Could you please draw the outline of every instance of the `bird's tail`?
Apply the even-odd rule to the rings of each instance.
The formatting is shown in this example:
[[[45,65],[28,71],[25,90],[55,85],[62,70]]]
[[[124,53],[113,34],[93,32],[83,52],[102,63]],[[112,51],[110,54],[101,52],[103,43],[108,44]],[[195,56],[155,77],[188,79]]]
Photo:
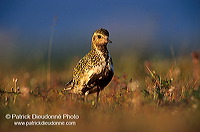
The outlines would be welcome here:
[[[65,88],[61,91],[71,91],[71,90],[73,87],[73,80],[69,81],[69,82],[65,84]]]

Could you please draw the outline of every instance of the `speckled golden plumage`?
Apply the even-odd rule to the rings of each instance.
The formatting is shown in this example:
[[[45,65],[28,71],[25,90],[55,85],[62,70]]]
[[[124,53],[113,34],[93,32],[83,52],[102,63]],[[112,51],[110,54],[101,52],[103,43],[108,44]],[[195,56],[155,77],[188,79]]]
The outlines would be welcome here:
[[[113,76],[114,72],[113,66],[112,59],[107,48],[107,44],[112,42],[108,39],[110,33],[106,30],[101,28],[95,31],[92,37],[92,46],[91,51],[82,58],[74,68],[73,71],[73,77],[71,81],[66,84],[66,86],[65,90],[69,90],[73,93],[75,93],[85,95],[92,93],[97,92],[97,98],[98,100],[98,95],[100,91],[104,89],[104,88],[111,80]]]

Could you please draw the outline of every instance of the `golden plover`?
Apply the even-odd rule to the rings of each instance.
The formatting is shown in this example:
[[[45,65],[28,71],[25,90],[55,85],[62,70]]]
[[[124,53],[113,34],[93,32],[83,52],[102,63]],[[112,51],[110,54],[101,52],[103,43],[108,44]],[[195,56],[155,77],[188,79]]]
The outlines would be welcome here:
[[[109,52],[107,48],[107,43],[111,43],[113,42],[109,40],[109,32],[105,29],[99,28],[101,29],[96,30],[93,35],[92,38],[92,46],[90,52],[83,57],[78,63],[73,70],[73,76],[72,80],[67,83],[65,89],[63,90],[70,90],[70,93],[74,93],[78,94],[85,95],[85,99],[88,94],[94,93],[97,93],[97,102],[99,98],[99,92],[105,88],[108,85],[112,78],[114,74],[113,64],[112,59]]]

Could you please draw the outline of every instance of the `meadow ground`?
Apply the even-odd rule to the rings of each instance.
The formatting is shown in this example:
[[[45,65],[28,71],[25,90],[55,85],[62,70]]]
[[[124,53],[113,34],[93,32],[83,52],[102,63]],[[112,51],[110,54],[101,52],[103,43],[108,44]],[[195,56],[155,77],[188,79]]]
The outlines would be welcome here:
[[[62,70],[57,71],[52,69],[51,74],[51,86],[48,90],[46,83],[47,74],[45,66],[30,70],[26,70],[26,66],[16,71],[1,71],[0,90],[0,118],[1,122],[0,127],[0,131],[42,131],[75,131],[90,132],[94,131],[133,132],[175,132],[179,131],[184,132],[194,132],[200,130],[200,84],[199,63],[200,53],[197,51],[185,56],[181,56],[174,59],[151,59],[147,61],[142,60],[137,56],[121,57],[115,60],[115,76],[111,82],[100,94],[100,99],[98,107],[95,101],[96,94],[90,95],[85,103],[81,98],[62,91],[64,84],[70,79],[74,62],[70,64],[66,64],[70,70],[66,71]],[[37,119],[33,119],[35,114],[42,116]],[[54,119],[50,119],[52,115],[61,116]],[[66,125],[54,124],[57,122],[64,122]],[[23,119],[25,115],[30,115],[29,119]],[[50,122],[52,125],[44,125],[44,122]],[[38,119],[43,117],[48,119]]]

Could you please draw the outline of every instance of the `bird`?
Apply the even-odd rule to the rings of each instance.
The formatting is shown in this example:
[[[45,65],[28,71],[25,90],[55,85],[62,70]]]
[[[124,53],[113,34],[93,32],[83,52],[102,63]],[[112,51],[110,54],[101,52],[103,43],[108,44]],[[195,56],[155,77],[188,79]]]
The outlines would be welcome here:
[[[101,28],[96,30],[93,34],[91,42],[91,50],[81,59],[79,61],[73,69],[73,72],[72,79],[67,83],[65,85],[64,91],[70,91],[70,93],[74,93],[80,95],[84,95],[84,100],[87,100],[87,95],[90,94],[95,93],[97,94],[96,99],[97,104],[99,99],[99,94],[110,82],[111,81],[114,74],[114,70],[113,63],[111,56],[107,47],[107,44],[112,42],[109,38],[109,32],[105,29]]]

